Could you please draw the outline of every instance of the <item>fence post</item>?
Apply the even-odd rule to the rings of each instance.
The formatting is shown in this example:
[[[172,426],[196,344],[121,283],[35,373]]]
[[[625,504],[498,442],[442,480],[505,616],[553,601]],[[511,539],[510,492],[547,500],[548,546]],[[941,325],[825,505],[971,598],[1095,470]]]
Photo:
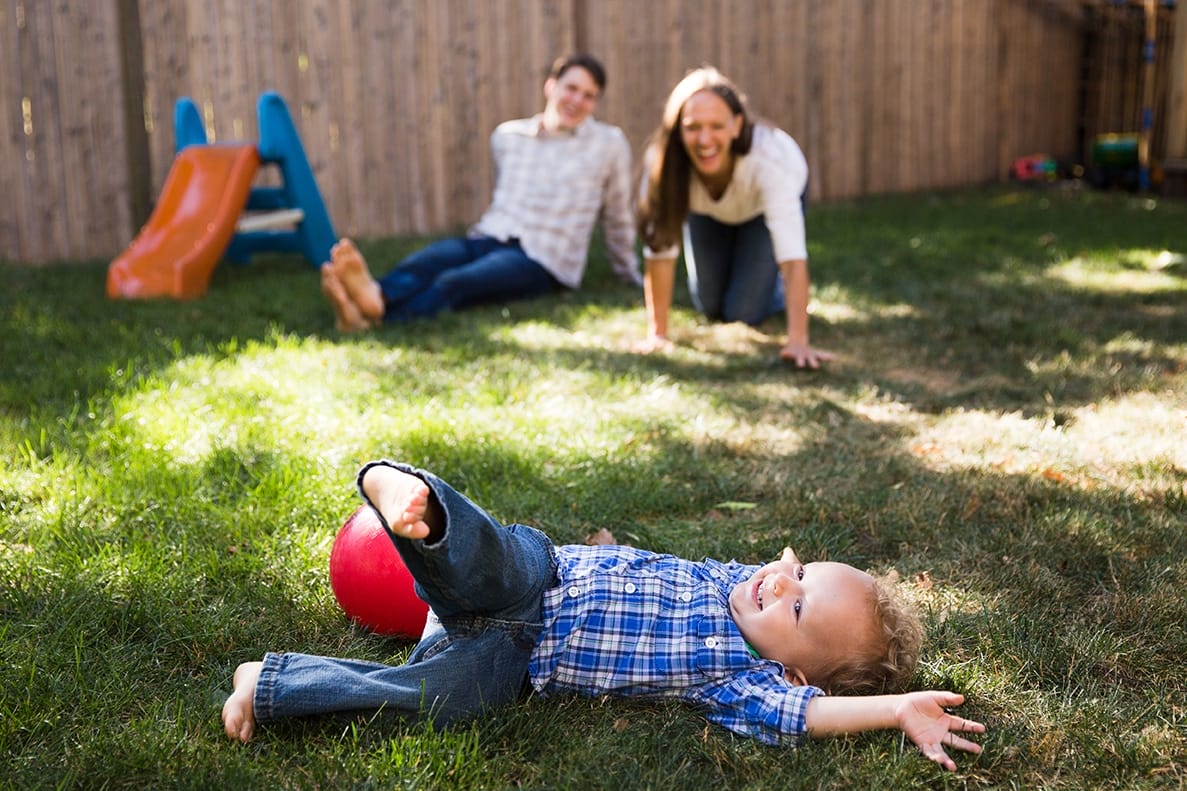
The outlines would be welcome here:
[[[584,0],[572,0],[572,16],[574,28],[573,33],[573,50],[579,52],[588,52],[589,43],[588,38],[588,33],[586,29],[586,14],[588,10]]]
[[[1155,55],[1157,23],[1157,7],[1156,0],[1144,0],[1144,35],[1142,51],[1143,68],[1142,73],[1142,101],[1139,144],[1139,189],[1143,192],[1149,191],[1151,184],[1151,162],[1150,149],[1153,126],[1153,105],[1155,93]]]
[[[145,84],[143,50],[138,0],[116,0],[121,56],[120,66],[123,89],[125,147],[128,172],[128,190],[129,212],[132,225],[129,238],[133,238],[148,219],[151,209],[151,188],[150,155],[144,119]]]
[[[1180,2],[1174,10],[1174,22],[1172,38],[1172,48],[1170,60],[1170,88],[1168,92],[1166,125],[1167,135],[1165,155],[1167,159],[1182,160],[1187,159],[1187,3]]]

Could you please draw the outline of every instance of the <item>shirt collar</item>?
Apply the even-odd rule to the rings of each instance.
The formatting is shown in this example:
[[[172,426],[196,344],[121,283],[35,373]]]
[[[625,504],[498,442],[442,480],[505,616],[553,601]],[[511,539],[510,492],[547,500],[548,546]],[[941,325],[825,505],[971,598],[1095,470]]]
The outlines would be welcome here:
[[[542,112],[532,117],[532,135],[540,139],[546,139],[550,138],[559,139],[578,137],[583,137],[591,119],[592,118],[588,118],[572,130],[553,133],[546,132],[544,125],[544,116]]]

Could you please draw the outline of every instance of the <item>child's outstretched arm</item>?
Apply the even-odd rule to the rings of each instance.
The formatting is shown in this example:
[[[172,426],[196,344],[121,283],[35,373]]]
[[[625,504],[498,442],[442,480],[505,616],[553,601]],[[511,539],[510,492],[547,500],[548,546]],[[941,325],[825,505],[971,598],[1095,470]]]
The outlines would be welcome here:
[[[944,748],[979,754],[981,746],[962,737],[958,733],[985,733],[985,725],[955,716],[946,711],[944,707],[961,705],[964,701],[963,695],[945,691],[920,691],[901,694],[873,696],[816,696],[809,701],[806,712],[806,727],[809,735],[815,737],[839,735],[877,729],[899,729],[916,745],[925,756],[949,770],[956,770],[956,765]]]

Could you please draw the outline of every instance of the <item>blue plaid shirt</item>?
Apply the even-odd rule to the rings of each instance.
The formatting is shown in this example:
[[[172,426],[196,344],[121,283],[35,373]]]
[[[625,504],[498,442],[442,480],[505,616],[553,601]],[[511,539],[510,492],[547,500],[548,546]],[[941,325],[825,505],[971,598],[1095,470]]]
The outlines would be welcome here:
[[[696,562],[621,546],[557,546],[558,584],[543,595],[544,631],[530,661],[529,672],[534,689],[542,695],[563,694],[663,697],[683,699],[699,707],[708,719],[732,731],[771,744],[795,744],[804,732],[806,704],[821,689],[789,685],[781,663],[753,657],[731,616],[727,597],[734,586],[754,574],[758,566],[708,560]]]

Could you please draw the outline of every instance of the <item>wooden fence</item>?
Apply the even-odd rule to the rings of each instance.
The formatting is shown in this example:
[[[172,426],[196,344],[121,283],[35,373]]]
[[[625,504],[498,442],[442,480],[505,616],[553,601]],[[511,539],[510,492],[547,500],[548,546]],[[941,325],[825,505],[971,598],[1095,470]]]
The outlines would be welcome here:
[[[597,115],[624,128],[637,152],[657,119],[667,91],[689,67],[713,62],[748,91],[753,109],[791,132],[809,156],[813,200],[971,185],[1002,179],[1016,156],[1041,152],[1072,159],[1084,141],[1082,79],[1085,13],[1076,0],[390,0],[0,0],[0,260],[39,263],[63,259],[108,259],[123,249],[143,222],[172,162],[172,104],[183,95],[198,102],[212,141],[255,141],[255,102],[264,90],[277,90],[290,107],[338,233],[364,236],[443,231],[476,219],[489,198],[492,180],[487,137],[498,121],[539,111],[544,71],[554,56],[577,48],[603,58],[610,81]]]

